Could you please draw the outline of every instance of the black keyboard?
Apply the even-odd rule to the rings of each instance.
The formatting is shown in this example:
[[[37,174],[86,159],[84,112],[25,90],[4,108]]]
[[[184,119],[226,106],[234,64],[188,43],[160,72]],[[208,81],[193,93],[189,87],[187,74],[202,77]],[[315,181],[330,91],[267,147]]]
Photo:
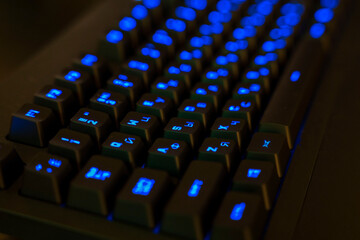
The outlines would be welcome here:
[[[246,0],[194,0],[176,1],[144,0],[124,3],[112,1],[103,5],[62,40],[79,39],[66,56],[52,61],[63,64],[42,71],[26,77],[30,80],[20,86],[18,101],[1,107],[3,125],[0,137],[0,230],[24,238],[65,239],[265,239],[282,185],[301,135],[301,131],[325,60],[349,1],[324,0],[318,1]],[[81,31],[92,27],[85,24],[101,22],[101,27],[95,25],[87,43]],[[128,13],[122,17],[115,13],[119,6]],[[54,78],[36,80],[40,73]],[[6,96],[15,93],[2,88],[0,92]],[[23,82],[8,83],[12,89]]]

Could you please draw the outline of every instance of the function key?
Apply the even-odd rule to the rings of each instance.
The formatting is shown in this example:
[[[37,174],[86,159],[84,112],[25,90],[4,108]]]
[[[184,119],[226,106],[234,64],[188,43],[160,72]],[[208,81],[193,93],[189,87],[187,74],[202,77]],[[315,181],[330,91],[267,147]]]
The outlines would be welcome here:
[[[123,66],[121,73],[129,74],[141,79],[143,84],[147,87],[153,82],[155,76],[156,70],[155,66],[151,61],[145,60],[138,58],[133,58],[130,60],[125,64]]]
[[[22,172],[23,168],[23,164],[21,160],[13,147],[9,144],[0,143],[0,189],[3,189],[9,187],[13,182],[13,181],[17,179]]]
[[[94,138],[95,141],[99,146],[101,143],[109,133],[113,127],[111,120],[107,114],[101,112],[86,108],[82,108],[76,113],[70,121],[70,129],[74,130],[88,134]]]
[[[63,71],[63,74],[55,77],[55,84],[58,86],[70,89],[77,97],[81,106],[84,106],[93,93],[95,89],[94,85],[93,80],[90,75],[86,72],[77,70],[68,70],[70,69]]]
[[[240,165],[234,176],[232,189],[236,191],[255,193],[263,196],[266,210],[270,210],[273,204],[280,182],[277,176],[276,170],[274,164],[270,162],[259,161],[253,160],[243,160]]]
[[[90,156],[94,148],[94,144],[89,135],[77,132],[67,129],[61,129],[52,140],[50,140],[48,149],[49,153],[59,155],[69,159],[73,167],[77,169],[81,168]]]
[[[24,174],[23,184],[20,191],[23,195],[42,200],[53,202],[59,204],[63,202],[66,195],[69,183],[73,172],[72,167],[68,160],[59,156],[51,155],[45,153],[41,153],[36,155],[33,160],[26,166]]]
[[[59,118],[62,125],[65,126],[76,111],[78,105],[78,101],[75,98],[71,90],[65,88],[49,85],[47,85],[35,94],[34,99],[34,103],[42,106],[50,108],[56,113]]]
[[[43,147],[47,145],[49,139],[55,134],[58,129],[60,125],[58,119],[56,119],[51,109],[44,107],[32,104],[25,104],[16,112],[12,114],[11,124],[9,136],[10,140],[39,147]]]
[[[145,156],[145,146],[143,142],[140,137],[133,135],[122,133],[117,132],[113,132],[102,145],[102,149],[101,154],[107,156],[117,158],[125,162],[130,169],[134,169],[135,167],[139,167],[143,165]]]
[[[217,214],[213,224],[212,239],[216,240],[225,239],[260,239],[267,216],[267,213],[264,207],[260,196],[253,194],[234,192],[228,192],[226,195]]]
[[[222,194],[223,186],[225,179],[226,172],[221,163],[198,161],[193,161],[185,173],[182,179],[167,205],[164,211],[164,216],[162,221],[161,230],[166,233],[177,235],[184,238],[199,239],[203,239],[213,216],[214,212]]]
[[[290,156],[290,151],[287,142],[286,138],[281,134],[257,132],[253,136],[249,145],[247,149],[247,158],[250,159],[268,161],[272,162],[275,164],[278,177],[282,177],[284,173],[288,160]]]
[[[198,101],[196,100],[188,99],[184,101],[183,102],[178,109],[178,117],[192,119],[200,121],[204,126],[206,129],[209,125],[213,120],[213,116],[215,112],[215,110],[212,103]]]
[[[191,87],[195,79],[195,71],[192,66],[187,64],[175,63],[176,64],[172,64],[165,69],[164,76],[168,78],[173,79],[179,80],[185,83],[186,87],[189,88]]]
[[[128,171],[124,163],[116,159],[96,155],[91,158],[71,183],[67,203],[68,206],[82,210],[102,215],[107,215],[112,204],[112,199],[127,177]]]
[[[170,139],[158,138],[151,147],[148,152],[147,167],[152,168],[168,171],[167,172],[174,176],[180,176],[184,171],[188,165],[191,160],[191,148],[187,144],[187,143],[183,141]]]
[[[111,77],[111,71],[107,63],[100,57],[93,54],[83,54],[80,58],[74,61],[74,67],[78,69],[88,73],[94,78],[95,82],[97,88],[101,88],[105,82],[105,81]]]
[[[249,100],[243,100],[231,99],[226,102],[226,103],[223,108],[223,111],[222,116],[228,118],[241,118],[246,120],[248,124],[250,130],[251,130],[255,127],[254,124],[257,116],[256,115],[257,111],[256,106],[254,102]]]
[[[248,132],[248,128],[246,120],[241,119],[237,118],[217,118],[211,128],[211,137],[221,138],[234,140],[238,145],[239,149],[242,149],[245,144],[246,144]]]
[[[119,63],[123,61],[129,53],[129,49],[128,44],[129,46],[130,41],[128,38],[124,38],[124,34],[122,31],[116,30],[111,30],[105,35],[107,36],[99,41],[98,51],[99,49],[99,54],[105,58],[111,61],[114,61]]]
[[[191,92],[191,99],[210,102],[214,105],[215,109],[219,109],[223,102],[223,99],[225,94],[224,89],[220,86],[215,84],[203,83],[197,83],[193,88]]]
[[[235,99],[246,100],[250,100],[255,102],[259,110],[261,110],[265,93],[263,88],[262,85],[255,83],[238,83],[235,88],[234,92],[233,93],[233,98]]]
[[[142,113],[134,112],[129,112],[121,122],[120,125],[120,130],[121,132],[135,135],[139,136],[145,141],[149,144],[151,144],[159,134],[160,127],[160,123],[156,117],[152,115]]]
[[[137,77],[131,75],[119,74],[119,75],[112,78],[107,82],[107,89],[116,92],[123,94],[129,97],[131,103],[135,103],[142,93],[144,89],[141,79]]]
[[[113,121],[116,125],[117,128],[118,126],[120,121],[124,116],[126,112],[128,112],[129,105],[127,97],[125,95],[107,90],[100,89],[90,100],[90,108],[109,114]]]
[[[203,129],[202,125],[199,121],[190,119],[176,118],[172,118],[167,125],[164,130],[164,137],[177,140],[181,140],[187,142],[191,148],[195,149],[200,143],[202,136]]]
[[[119,194],[116,199],[114,214],[114,218],[120,220],[150,228],[154,228],[160,218],[162,210],[165,204],[171,189],[171,180],[168,174],[162,171],[149,169],[144,169],[140,168],[135,170]]]
[[[151,87],[151,91],[152,93],[167,97],[172,99],[176,105],[180,104],[180,102],[184,97],[186,93],[186,87],[184,82],[177,80],[162,77],[160,78],[159,78],[153,83]]]
[[[173,115],[174,109],[172,100],[166,97],[164,97],[149,93],[146,94],[145,93],[137,103],[136,111],[153,115],[159,118],[160,121],[164,124],[166,123],[171,115]]]

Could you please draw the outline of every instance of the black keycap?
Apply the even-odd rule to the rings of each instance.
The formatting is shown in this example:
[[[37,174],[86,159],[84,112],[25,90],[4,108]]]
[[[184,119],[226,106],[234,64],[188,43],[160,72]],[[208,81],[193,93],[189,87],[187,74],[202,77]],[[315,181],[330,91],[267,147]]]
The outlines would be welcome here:
[[[177,80],[162,77],[160,78],[159,78],[153,83],[151,87],[151,91],[152,93],[171,98],[174,102],[178,106],[183,99],[184,99],[184,95],[186,94],[186,87],[184,82]]]
[[[128,175],[128,171],[124,163],[116,159],[95,155],[87,163],[84,167],[70,184],[69,194],[67,202],[67,206],[106,216],[109,212],[110,207],[114,204],[114,198],[116,193],[124,182]]]
[[[200,121],[203,125],[206,129],[213,120],[214,115],[215,111],[214,107],[212,103],[199,101],[197,100],[187,99],[183,101],[183,102],[178,109],[178,117],[197,120]]]
[[[127,63],[123,65],[121,72],[130,75],[132,75],[141,79],[142,82],[146,88],[150,86],[150,84],[154,81],[155,77],[156,69],[154,64],[150,61],[145,60],[135,57],[136,58],[132,58],[126,62]]]
[[[111,31],[107,32],[106,37],[100,40],[99,43],[99,54],[105,58],[112,61],[119,62],[123,61],[130,51],[128,50],[130,50],[129,46],[130,42],[128,38],[124,38],[124,35],[122,31],[116,30],[109,30]]]
[[[77,97],[80,104],[80,106],[84,106],[95,90],[95,85],[93,80],[91,76],[86,72],[78,70],[70,69],[65,69],[62,74],[55,77],[55,85],[70,89]]]
[[[134,104],[140,96],[144,90],[144,88],[141,79],[137,77],[127,74],[119,74],[119,75],[110,79],[107,83],[107,87],[108,89],[125,95],[129,97],[130,101]]]
[[[198,158],[199,160],[212,161],[219,162],[223,164],[227,171],[231,173],[235,171],[235,167],[239,163],[240,159],[238,147],[235,141],[226,139],[212,138],[206,138],[199,149],[199,153]]]
[[[202,101],[211,102],[217,110],[218,110],[221,105],[223,104],[223,100],[224,96],[225,93],[223,89],[220,85],[205,83],[197,83],[193,88],[191,92],[191,99]]]
[[[173,102],[172,100],[166,97],[161,96],[149,93],[147,93],[142,96],[137,103],[136,111],[139,112],[153,115],[157,117],[164,124],[167,122],[173,113],[175,109],[174,110]]]
[[[61,129],[54,138],[50,140],[48,149],[49,153],[59,155],[69,159],[73,167],[77,169],[81,168],[88,159],[93,151],[95,145],[90,136],[86,134],[81,133],[67,129]]]
[[[114,218],[120,220],[139,225],[150,228],[154,228],[160,217],[164,206],[170,192],[171,184],[171,180],[168,174],[165,172],[157,170],[139,168],[135,170],[117,197],[114,212]]]
[[[11,145],[7,144],[0,143],[0,189],[3,189],[8,187],[12,184],[15,179],[17,179],[22,172],[23,168],[23,164],[21,160],[15,150]]]
[[[116,124],[117,129],[119,127],[119,123],[120,121],[128,111],[129,109],[129,103],[127,97],[124,95],[116,92],[100,89],[90,100],[90,108],[107,113],[112,119],[112,122]]]
[[[191,152],[191,148],[187,144],[187,143],[183,141],[170,139],[158,138],[151,147],[148,152],[149,152],[147,160],[147,167],[152,168],[158,169],[166,171],[172,175],[176,176],[180,176],[184,171],[192,159]]]
[[[105,113],[86,108],[82,108],[73,117],[70,122],[70,129],[74,130],[88,134],[93,137],[93,138],[98,145],[103,141],[110,132],[113,127],[112,122],[109,116]]]
[[[276,169],[273,163],[269,162],[260,161],[252,160],[242,160],[238,169],[237,170],[233,179],[233,184],[232,189],[236,191],[247,192],[262,195],[265,205],[266,210],[270,210],[274,201],[279,185],[279,179],[277,175]]]
[[[47,85],[34,95],[34,103],[46,107],[51,108],[56,115],[60,120],[63,127],[68,123],[70,118],[75,114],[78,104],[78,102],[71,90],[64,88],[51,85]]]
[[[80,58],[75,60],[73,64],[75,68],[76,68],[85,72],[88,72],[94,79],[97,88],[101,88],[104,84],[106,80],[108,80],[111,76],[111,71],[106,61],[100,57],[96,55],[92,54],[83,54]]]
[[[59,204],[63,202],[67,192],[69,183],[73,173],[72,167],[69,161],[65,158],[57,156],[44,153],[39,153],[41,154],[36,155],[32,161],[25,167],[24,175],[23,184],[20,190],[21,194],[34,198],[47,201],[53,202]]]
[[[228,239],[234,240],[239,239],[253,240],[260,239],[266,219],[267,215],[260,196],[253,194],[234,192],[228,192],[226,195],[216,216],[213,226],[211,239],[215,240]]]
[[[165,51],[161,49],[157,49],[154,44],[150,43],[147,43],[138,49],[136,55],[139,59],[151,62],[154,64],[156,71],[157,74],[161,74],[164,66],[164,62],[165,62],[167,58],[166,53]]]
[[[259,69],[253,68],[249,69],[248,70],[244,72],[242,80],[243,83],[254,84],[258,84],[263,86],[263,89],[265,93],[269,94],[273,88],[270,76],[269,77],[270,70],[267,70],[269,69],[264,67]],[[261,71],[260,69],[263,69],[264,72],[262,76]]]
[[[213,56],[213,45],[214,39],[210,36],[206,36],[199,34],[197,34],[191,38],[187,46],[185,47],[190,51],[192,51],[196,49],[200,49],[203,53],[205,58],[209,60],[211,60]]]
[[[164,129],[164,137],[167,138],[184,141],[188,143],[190,147],[194,149],[199,145],[202,137],[203,128],[200,122],[195,120],[190,119],[176,118],[172,118]]]
[[[245,100],[250,100],[256,103],[258,109],[261,110],[264,104],[263,101],[265,93],[263,88],[260,84],[254,83],[240,83],[235,86],[235,89],[233,93],[233,97],[234,99]]]
[[[165,20],[165,23],[163,27],[172,39],[175,41],[176,45],[182,45],[185,41],[188,31],[186,22],[181,19],[175,18],[169,18]]]
[[[287,144],[286,138],[281,134],[267,133],[263,133],[259,132],[254,134],[249,145],[247,149],[247,158],[249,159],[270,161],[275,164],[277,173],[279,177],[283,176],[290,154],[289,148]]]
[[[223,118],[219,117],[221,118],[217,118],[211,128],[211,137],[230,139],[235,140],[238,145],[239,149],[242,149],[246,143],[248,134],[248,128],[247,121],[242,119],[236,118]]]
[[[227,69],[230,73],[233,78],[238,79],[240,72],[240,67],[241,65],[239,56],[233,53],[229,53],[225,54],[222,54],[217,56],[214,60],[212,66],[215,68],[220,68]]]
[[[237,40],[232,37],[228,41],[224,43],[225,47],[221,49],[221,54],[227,56],[230,54],[234,54],[238,57],[238,61],[240,65],[240,67],[243,67],[247,65],[249,60],[249,53],[248,49],[249,43],[251,40],[249,42],[249,38],[240,40]],[[230,55],[230,59],[231,57],[233,55]]]
[[[140,36],[141,27],[138,25],[136,19],[133,19],[135,18],[124,16],[118,23],[118,25],[121,30],[123,34],[125,39],[129,39],[129,44],[131,48],[131,50],[137,48],[138,44],[140,40],[139,38]]]
[[[222,164],[218,163],[201,161],[193,161],[190,165],[167,205],[164,212],[164,216],[162,221],[161,230],[166,233],[177,235],[184,238],[199,239],[203,239],[212,218],[220,197],[221,197],[226,171]]]
[[[145,160],[144,161],[145,155],[144,157],[146,151],[145,146],[143,142],[140,137],[133,135],[122,133],[117,132],[113,132],[103,144],[101,153],[103,155],[115,158],[118,158],[126,163],[129,169],[133,169],[133,168],[142,166],[144,164]]]
[[[47,145],[48,141],[56,132],[60,125],[58,121],[55,117],[51,109],[44,107],[32,104],[25,104],[15,113],[12,116],[9,138],[13,141],[40,147],[43,147]]]
[[[120,131],[124,133],[127,133],[139,136],[146,142],[149,144],[154,141],[157,136],[161,134],[159,133],[160,127],[160,123],[156,117],[151,115],[142,113],[134,112],[129,112],[121,122],[120,125]]]
[[[231,75],[227,69],[222,68],[214,69],[216,68],[213,68],[206,70],[202,77],[202,82],[210,84],[215,84],[223,87],[224,91],[227,93],[231,91],[231,88],[233,84],[232,76]]]
[[[173,63],[174,64],[170,64],[166,69],[165,67],[164,76],[171,79],[173,79],[178,80],[184,82],[187,88],[190,88],[195,80],[195,70],[192,66],[187,64]]]
[[[251,130],[256,126],[254,126],[257,115],[255,114],[257,113],[256,104],[252,101],[248,100],[244,100],[230,99],[225,104],[223,108],[223,111],[222,116],[228,118],[241,118],[246,120],[248,124],[250,130]]]
[[[206,63],[206,59],[201,49],[194,49],[190,50],[186,49],[179,53],[177,57],[176,62],[183,64],[191,65],[193,69],[195,69],[196,74],[199,75],[200,75]]]
[[[169,58],[173,58],[175,51],[176,44],[175,39],[172,38],[166,30],[162,29],[159,29],[155,31],[155,32],[152,36],[151,41],[152,39],[151,43],[154,44],[157,49],[160,49],[165,52],[168,57]]]

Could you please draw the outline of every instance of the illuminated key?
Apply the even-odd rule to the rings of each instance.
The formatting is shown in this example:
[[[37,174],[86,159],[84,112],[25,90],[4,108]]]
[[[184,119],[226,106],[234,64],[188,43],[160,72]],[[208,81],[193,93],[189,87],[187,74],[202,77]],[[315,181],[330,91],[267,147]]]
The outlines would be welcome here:
[[[61,129],[54,138],[50,140],[48,149],[49,153],[57,155],[62,156],[68,159],[74,168],[75,169],[80,169],[92,154],[95,145],[90,136],[89,135],[77,132],[67,129]]]
[[[143,84],[147,87],[154,81],[156,70],[154,63],[151,61],[145,60],[138,58],[132,58],[124,64],[122,68],[121,73],[132,75],[141,79]]]
[[[229,99],[225,104],[223,108],[223,111],[222,116],[228,118],[241,118],[247,121],[250,130],[252,130],[257,116],[257,111],[256,106],[254,102],[249,100],[245,100]]]
[[[23,170],[23,164],[20,158],[14,148],[9,144],[0,143],[0,189],[3,189],[8,187],[19,177]]]
[[[214,105],[215,109],[217,109],[222,105],[224,96],[225,94],[224,89],[220,85],[205,83],[197,83],[193,88],[191,92],[191,99],[202,101],[210,102]]]
[[[139,136],[145,141],[149,144],[151,144],[160,133],[159,134],[160,128],[160,122],[155,116],[147,114],[135,112],[129,112],[121,122],[120,125],[120,130],[121,132],[135,135]]]
[[[178,109],[178,117],[197,120],[203,123],[204,128],[207,128],[209,125],[213,120],[213,118],[215,111],[213,104],[209,102],[197,101],[199,100],[186,99],[180,106]]]
[[[110,157],[117,158],[125,162],[129,168],[129,169],[142,166],[144,164],[145,152],[146,154],[145,145],[140,137],[133,135],[122,133],[117,132],[113,132],[102,145],[102,149],[101,151],[102,155],[108,156]]]
[[[195,69],[190,65],[182,63],[176,63],[174,64],[170,64],[166,69],[165,67],[164,76],[168,78],[173,79],[179,80],[184,82],[187,87],[187,88],[191,87],[195,79]]]
[[[71,182],[69,192],[67,203],[68,206],[85,211],[106,216],[109,212],[111,204],[111,199],[114,198],[117,191],[124,182],[128,175],[128,171],[124,163],[116,159],[95,155],[87,163],[84,167]]]
[[[161,212],[165,205],[165,201],[167,198],[171,189],[171,180],[168,174],[164,171],[140,168],[135,170],[117,197],[116,200],[114,212],[114,218],[120,220],[150,228],[154,228],[161,216]]]
[[[191,159],[191,148],[187,144],[187,143],[183,141],[170,139],[158,138],[151,147],[148,152],[147,167],[166,171],[172,175],[179,176],[182,174],[188,165]]]
[[[140,4],[136,4],[132,9],[131,14],[134,19],[136,19],[137,23],[139,26],[141,30],[140,34],[142,38],[142,36],[150,33],[152,29],[153,20],[151,19],[151,15],[149,9],[147,9],[144,5]]]
[[[261,197],[255,194],[242,193],[238,192],[228,192],[221,204],[220,208],[217,213],[213,224],[212,235],[212,239],[218,240],[223,239],[259,239],[264,228],[267,217],[267,213],[263,205]]]
[[[233,78],[228,70],[223,68],[211,68],[207,70],[206,70],[202,77],[202,82],[210,84],[215,84],[221,86],[222,86],[226,93],[230,92],[231,91],[230,87],[232,87],[233,83]]]
[[[219,203],[225,178],[226,171],[223,166],[219,163],[200,161],[193,161],[188,168],[178,186],[167,205],[164,211],[164,216],[162,220],[161,230],[166,233],[173,234],[183,238],[199,239],[203,239],[208,229],[207,228],[212,219],[211,217],[215,210],[213,206]]]
[[[206,59],[201,49],[194,49],[188,50],[190,49],[186,49],[181,51],[180,52],[177,56],[176,62],[190,65],[195,69],[196,73],[196,74],[200,74],[202,71],[206,63]]]
[[[127,46],[131,43],[129,39],[124,37],[124,33],[122,31],[113,29],[107,32],[104,38],[102,38],[99,42],[99,55],[103,56],[104,58],[112,61],[119,62],[123,61],[129,53],[130,48]]]
[[[159,29],[155,31],[151,38],[151,43],[154,44],[157,49],[160,49],[165,52],[168,57],[171,58],[173,57],[175,52],[176,40],[170,35],[166,29]]]
[[[269,94],[273,88],[273,82],[271,81],[272,73],[268,68],[264,67],[260,67],[258,68],[251,68],[244,72],[242,80],[243,83],[256,84],[263,86],[263,91],[264,89],[265,93]]]
[[[239,77],[241,64],[240,61],[241,61],[239,57],[236,54],[232,53],[227,53],[229,54],[218,55],[213,62],[212,66],[215,68],[222,68],[226,69],[231,73],[232,77],[236,79]]]
[[[47,85],[35,94],[34,99],[34,103],[46,107],[51,108],[55,112],[61,123],[64,127],[68,123],[70,118],[75,114],[78,104],[78,102],[71,90],[64,88],[52,85]]]
[[[166,78],[164,77],[160,77],[152,84],[151,88],[151,92],[158,95],[167,97],[172,99],[176,105],[180,104],[180,102],[184,97],[186,91],[186,87],[184,82],[178,80]]]
[[[163,124],[167,123],[169,119],[174,113],[175,109],[174,110],[174,105],[172,100],[166,97],[161,96],[149,93],[147,93],[142,96],[137,103],[136,111],[156,116]]]
[[[234,191],[238,191],[251,193],[255,193],[261,195],[264,201],[266,210],[270,210],[272,206],[277,193],[280,181],[279,182],[274,164],[270,162],[259,161],[253,160],[242,160],[238,169],[237,170],[233,179],[233,184],[232,188]]]
[[[128,96],[131,103],[135,103],[138,99],[144,90],[144,87],[141,79],[135,76],[134,76],[127,74],[120,74],[117,76],[113,77],[108,80],[107,85],[107,89],[111,90],[112,91],[120,93],[125,95]]]
[[[164,62],[167,58],[166,53],[163,49],[156,48],[155,44],[150,43],[146,43],[148,44],[145,44],[137,50],[136,55],[139,59],[144,60],[148,62],[152,62],[154,64],[156,71],[157,74],[161,74],[163,68]]]
[[[284,173],[290,154],[289,148],[287,144],[286,138],[281,134],[269,133],[265,133],[259,132],[254,134],[249,145],[247,149],[247,158],[257,160],[268,161],[273,162],[276,167],[278,177],[282,177]]]
[[[47,145],[49,139],[55,134],[59,127],[60,123],[55,117],[51,110],[51,109],[44,107],[32,104],[25,104],[16,112],[12,116],[9,137],[12,141],[14,141],[39,147],[43,147]]]
[[[125,16],[118,22],[118,26],[123,34],[125,39],[129,39],[129,43],[132,48],[136,48],[140,40],[139,38],[140,32],[140,28],[136,19],[132,17]]]
[[[191,38],[186,46],[186,49],[190,51],[192,51],[196,49],[200,49],[202,52],[205,58],[210,60],[213,56],[213,47],[214,39],[210,36],[206,36],[201,34],[197,34]]]
[[[101,143],[113,128],[112,122],[108,114],[90,109],[86,108],[82,108],[74,115],[70,122],[70,129],[78,131],[84,133],[88,134],[93,137],[93,138],[98,145],[102,144]]]
[[[93,80],[91,76],[86,72],[78,70],[71,69],[67,68],[69,69],[64,70],[62,74],[57,76],[55,76],[55,85],[66,88],[70,89],[77,97],[80,104],[80,106],[84,106],[85,104],[94,92],[95,90],[95,85]]]
[[[20,192],[24,195],[34,198],[47,201],[53,202],[58,204],[63,202],[66,195],[65,195],[68,188],[69,183],[73,173],[72,167],[69,161],[65,158],[54,155],[50,155],[45,153],[40,153],[34,157],[33,161],[27,164],[25,168],[23,183]]]
[[[187,142],[192,149],[196,148],[200,143],[200,141],[202,137],[203,127],[201,123],[199,121],[190,119],[176,118],[172,118],[164,129],[164,137],[177,140],[181,140]]]
[[[263,104],[262,102],[265,96],[265,92],[262,85],[257,83],[238,83],[235,87],[235,88],[233,92],[233,98],[235,99],[246,100],[250,100],[255,102],[260,111]]]

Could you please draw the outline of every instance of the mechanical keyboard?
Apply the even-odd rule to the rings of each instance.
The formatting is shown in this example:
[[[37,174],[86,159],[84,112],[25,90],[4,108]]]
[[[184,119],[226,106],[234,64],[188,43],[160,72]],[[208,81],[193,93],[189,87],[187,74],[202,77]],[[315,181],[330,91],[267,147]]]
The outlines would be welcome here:
[[[305,123],[325,63],[351,1],[325,0],[318,1],[302,0],[287,1],[281,0],[144,0],[140,1],[107,1],[60,39],[59,44],[55,44],[26,67],[32,69],[26,80],[0,82],[0,92],[4,99],[15,93],[9,90],[20,87],[17,102],[0,102],[1,120],[4,124],[0,132],[0,231],[23,238],[60,239],[264,239],[272,225],[273,213]],[[123,9],[124,14],[119,16],[118,9]],[[52,59],[50,63],[41,63],[46,59]]]

